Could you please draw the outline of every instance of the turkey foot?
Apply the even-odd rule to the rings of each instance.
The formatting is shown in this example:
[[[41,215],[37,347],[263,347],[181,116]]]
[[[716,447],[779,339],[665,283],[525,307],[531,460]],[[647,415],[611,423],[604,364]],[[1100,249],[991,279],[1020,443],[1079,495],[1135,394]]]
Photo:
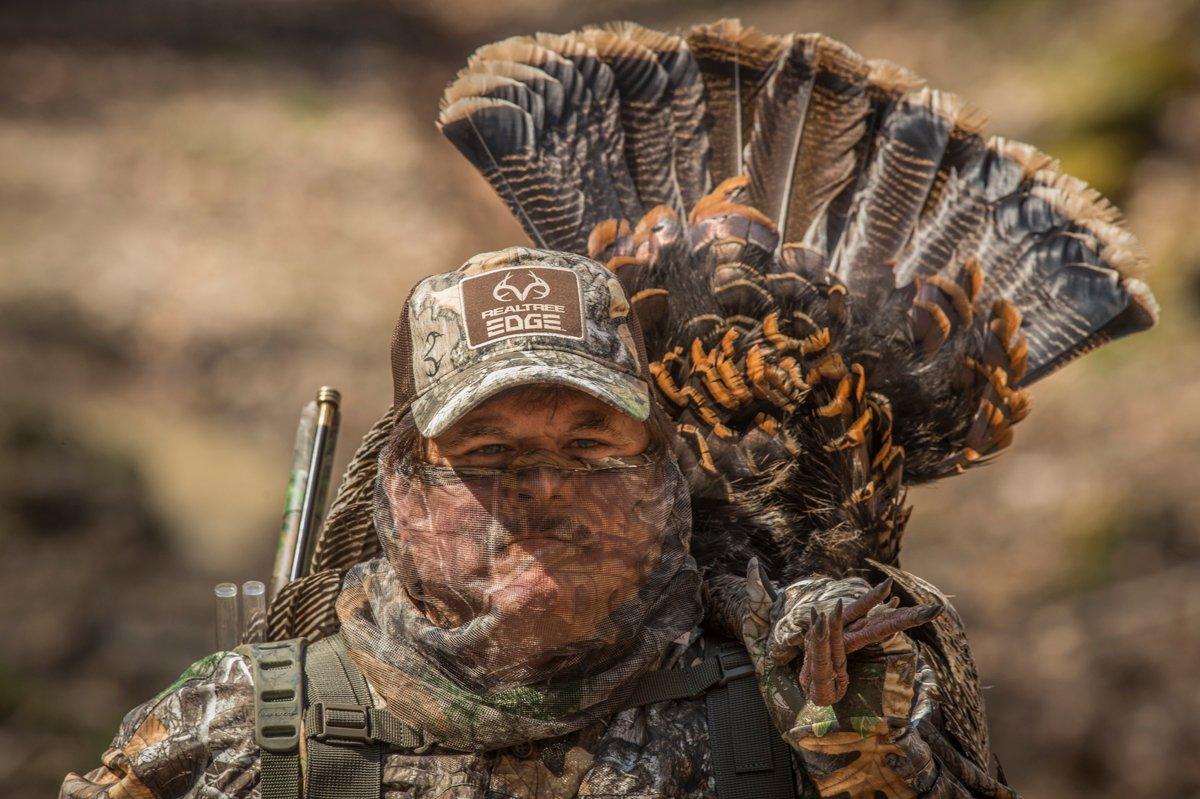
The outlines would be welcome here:
[[[842,580],[817,578],[796,583],[777,594],[767,649],[768,658],[775,666],[784,666],[803,656],[797,679],[807,698],[816,705],[832,705],[844,698],[849,682],[847,656],[871,645],[882,643],[895,634],[926,623],[942,612],[942,604],[926,604],[899,608],[898,597],[885,602],[893,588],[890,578],[872,586],[857,578]],[[754,564],[753,577],[763,581],[768,594],[776,594]]]
[[[928,622],[942,611],[940,604],[900,608],[892,604],[879,605],[891,588],[889,579],[873,587],[871,591],[844,607],[839,598],[832,609],[822,611],[810,606],[808,630],[804,633],[803,662],[798,678],[801,688],[814,704],[826,706],[836,703],[844,697],[848,684],[847,655],[873,644],[881,643],[896,633]],[[868,617],[868,612],[875,607],[881,608],[876,614]]]

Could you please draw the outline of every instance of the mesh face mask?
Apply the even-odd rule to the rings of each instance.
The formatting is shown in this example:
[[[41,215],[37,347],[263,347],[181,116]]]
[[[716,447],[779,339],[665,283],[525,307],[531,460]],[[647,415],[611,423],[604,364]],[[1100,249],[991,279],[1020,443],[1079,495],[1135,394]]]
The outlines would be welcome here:
[[[348,576],[337,608],[352,656],[397,716],[449,746],[465,749],[492,748],[564,734],[609,714],[634,687],[640,676],[658,666],[673,640],[692,629],[700,617],[697,570],[688,550],[691,515],[686,483],[672,458],[646,456],[590,462],[533,452],[503,469],[449,468],[421,463],[388,447],[381,455],[375,490],[375,522],[385,557],[357,567]]]
[[[611,270],[582,256],[519,248],[478,255],[456,272],[429,277],[410,292],[392,340],[393,388],[401,429],[381,452],[374,488],[374,523],[385,555],[352,568],[345,579],[336,609],[350,656],[398,719],[426,733],[442,745],[466,751],[497,748],[567,734],[616,711],[646,673],[659,667],[673,642],[693,629],[702,615],[698,569],[689,553],[691,512],[687,483],[670,454],[586,462],[544,452],[526,454],[503,470],[442,468],[419,462],[402,442],[415,438],[415,403],[423,398],[426,422],[455,403],[459,389],[441,391],[472,375],[461,395],[481,402],[499,374],[517,375],[522,383],[580,380],[625,411],[640,407],[628,370],[636,365],[642,391],[651,381],[639,323]],[[527,335],[472,341],[466,314],[475,312],[482,324],[506,313],[514,289],[540,291],[537,309],[562,311],[561,334],[575,323],[584,329],[583,337]],[[491,288],[472,300],[462,285]],[[671,452],[663,441],[650,452]]]

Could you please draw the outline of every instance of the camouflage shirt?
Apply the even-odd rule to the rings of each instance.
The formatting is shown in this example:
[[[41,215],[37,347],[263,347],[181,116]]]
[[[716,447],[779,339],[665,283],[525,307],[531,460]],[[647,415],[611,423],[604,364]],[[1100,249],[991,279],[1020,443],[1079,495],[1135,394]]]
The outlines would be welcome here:
[[[386,757],[383,770],[383,796],[387,799],[438,797],[469,799],[591,797],[714,797],[715,791],[708,748],[704,699],[664,702],[619,713],[608,720],[563,737],[497,752],[467,753],[434,750],[424,754],[393,752]],[[248,662],[237,653],[220,653],[195,663],[165,692],[129,713],[98,768],[84,775],[68,774],[59,796],[74,799],[142,797],[159,799],[259,797],[259,750],[254,741],[252,680]]]
[[[387,754],[383,770],[384,799],[564,799],[568,797],[645,797],[685,799],[715,799],[716,793],[704,698],[668,701],[628,710],[566,736],[499,751],[471,753],[435,749],[421,754],[398,751]],[[253,739],[253,687],[249,664],[240,654],[229,652],[211,655],[190,666],[173,685],[128,714],[99,767],[83,775],[67,775],[59,799],[257,799],[259,795],[259,750]],[[824,796],[879,798],[924,796],[898,775],[909,765],[873,756],[880,751],[880,736],[917,735],[914,729],[830,733],[815,724],[812,734],[793,742],[798,797],[816,797],[815,780]],[[887,673],[865,691],[887,704],[913,695],[911,685],[897,685],[897,674]],[[885,746],[893,760],[901,749]],[[896,645],[903,646],[909,639],[897,634]],[[918,668],[924,681],[929,679],[928,669]]]

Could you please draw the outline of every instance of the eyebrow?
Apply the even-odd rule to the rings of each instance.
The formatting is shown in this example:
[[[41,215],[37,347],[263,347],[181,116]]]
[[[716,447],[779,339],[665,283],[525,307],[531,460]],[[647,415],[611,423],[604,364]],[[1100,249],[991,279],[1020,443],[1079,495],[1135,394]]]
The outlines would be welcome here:
[[[616,432],[609,418],[601,414],[594,411],[586,411],[579,414],[575,417],[575,423],[568,432],[591,431]]]
[[[481,421],[469,424],[452,436],[447,443],[448,446],[456,446],[467,440],[483,437],[495,437],[502,438],[507,436],[507,432],[497,425]]]
[[[486,437],[507,438],[510,432],[490,421],[489,416],[466,425],[463,429],[451,436],[445,446],[454,447],[472,439]],[[574,423],[569,429],[569,433],[592,431],[615,433],[615,429],[610,419],[604,415],[594,411],[583,411],[576,415]]]

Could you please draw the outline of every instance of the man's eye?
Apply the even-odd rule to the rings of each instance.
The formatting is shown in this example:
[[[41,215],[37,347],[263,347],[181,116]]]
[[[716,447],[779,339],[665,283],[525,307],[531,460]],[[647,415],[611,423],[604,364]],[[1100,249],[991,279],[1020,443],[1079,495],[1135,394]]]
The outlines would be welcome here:
[[[575,439],[570,445],[575,448],[586,449],[600,446],[604,446],[604,442],[594,439]]]
[[[484,456],[501,454],[509,450],[509,446],[502,444],[491,444],[478,447],[469,451],[467,454],[472,455],[482,455]]]

